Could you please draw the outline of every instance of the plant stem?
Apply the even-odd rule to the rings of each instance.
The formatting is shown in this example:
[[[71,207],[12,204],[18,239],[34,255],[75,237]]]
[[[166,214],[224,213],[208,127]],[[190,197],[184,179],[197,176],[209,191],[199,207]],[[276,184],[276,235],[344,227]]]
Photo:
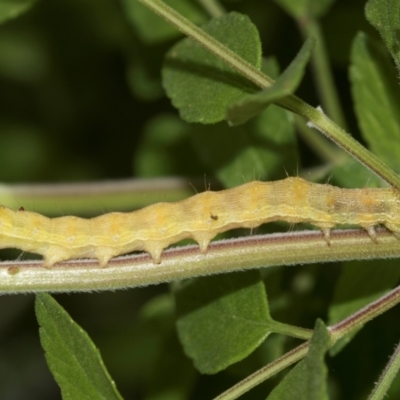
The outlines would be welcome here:
[[[399,303],[400,299],[400,286],[399,286],[383,296],[357,311],[350,316],[330,327],[333,342],[336,343],[340,339],[353,331],[358,329],[364,325],[367,322],[375,318]]]
[[[61,263],[52,268],[42,268],[42,261],[12,261],[0,263],[0,293],[22,293],[46,291],[51,292],[66,292],[111,290],[149,285],[195,277],[265,267],[360,259],[370,259],[400,257],[400,242],[384,229],[378,229],[377,234],[378,245],[373,243],[367,233],[361,230],[333,230],[329,247],[320,231],[309,231],[253,236],[213,242],[205,254],[200,253],[197,245],[169,249],[163,252],[161,264],[154,264],[148,254],[131,255],[112,259],[107,267],[100,269],[96,260],[73,260]]]
[[[217,397],[213,400],[234,400],[279,372],[305,357],[308,351],[309,345],[309,341],[307,341],[246,378]],[[397,305],[400,301],[400,285],[390,292],[338,323],[328,328],[331,333],[331,340],[330,347],[332,347],[338,340],[357,329],[380,314]],[[393,366],[388,367],[391,372],[382,375],[381,380],[386,380],[382,384],[382,391],[384,386],[389,387],[391,382],[390,379],[393,379],[400,366],[399,346],[391,358],[391,362],[394,357]],[[376,400],[381,399],[381,397],[377,397],[369,400]]]
[[[385,398],[386,394],[398,372],[400,368],[400,343],[399,343],[390,359],[371,394],[368,398],[368,400],[381,400]]]
[[[271,377],[293,364],[304,358],[307,354],[309,346],[309,342],[305,342],[294,349],[288,352],[273,362],[260,369],[223,393],[215,398],[214,400],[234,400]]]
[[[272,85],[274,80],[264,74],[254,66],[248,62],[197,26],[160,0],[138,0],[168,22],[175,26],[180,31],[197,42],[206,49],[224,61],[261,88],[266,88]]]
[[[307,340],[311,339],[313,332],[313,330],[307,329],[293,325],[286,324],[273,320],[272,322],[271,320],[271,325],[274,332],[280,334],[300,339]]]
[[[363,164],[378,176],[400,191],[400,177],[377,157],[358,142],[351,136],[331,120],[321,111],[312,107],[297,97],[293,95],[277,101],[276,104],[304,117],[309,121],[309,125],[320,131],[344,150]]]
[[[400,177],[391,169],[320,111],[312,107],[293,94],[276,102],[276,104],[305,118],[316,128],[358,160],[391,185],[400,190]],[[164,3],[160,0],[138,0],[202,46],[260,87],[264,89],[272,85],[274,81],[238,55],[232,51]]]
[[[329,63],[326,49],[325,42],[319,22],[312,15],[308,15],[301,18],[299,18],[297,22],[303,37],[306,41],[308,37],[312,36],[317,39],[317,43],[312,54],[311,62],[314,70],[314,77],[316,81],[316,87],[319,93],[322,103],[326,109],[327,114],[339,125],[346,129],[346,123],[342,109],[340,105],[339,97],[334,82]]]

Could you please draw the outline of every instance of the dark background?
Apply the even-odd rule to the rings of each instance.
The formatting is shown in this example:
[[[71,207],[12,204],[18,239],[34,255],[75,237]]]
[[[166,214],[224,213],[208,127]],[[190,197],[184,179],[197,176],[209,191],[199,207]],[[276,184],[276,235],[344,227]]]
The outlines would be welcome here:
[[[63,182],[138,177],[136,158],[144,137],[145,125],[161,113],[177,113],[163,93],[160,83],[160,71],[163,55],[177,39],[156,43],[145,43],[129,20],[118,0],[41,0],[28,12],[0,26],[0,179],[2,183],[25,182]],[[57,295],[57,299],[89,334],[100,349],[111,374],[125,399],[204,399],[213,397],[263,365],[262,349],[244,361],[215,376],[199,377],[192,369],[191,362],[185,359],[174,335],[173,314],[170,300],[165,299],[165,310],[156,317],[148,317],[141,307],[154,297],[168,292],[168,285],[107,293]],[[48,370],[39,341],[37,325],[33,310],[33,295],[9,295],[0,297],[0,399],[60,399],[59,390]],[[393,321],[398,313],[393,310],[369,326],[341,355],[329,362],[332,399],[352,399],[365,398],[398,339],[399,327]],[[357,136],[357,126],[353,112],[347,75],[351,42],[357,30],[366,30],[376,35],[364,18],[364,0],[337,0],[321,22],[332,64],[336,83],[351,131]],[[295,23],[272,1],[247,0],[222,2],[226,9],[247,13],[260,30],[264,55],[275,55],[282,67],[286,67],[303,43]],[[297,310],[295,322],[311,328],[316,317],[324,318],[339,268],[336,264],[325,268],[303,266],[300,273],[313,275],[318,286],[305,296],[298,294],[302,307]],[[308,73],[297,94],[314,106],[319,104],[312,78]],[[179,376],[185,377],[180,396],[175,391],[169,398],[165,390],[151,397],[155,387],[179,386]],[[304,164],[313,165],[318,159],[302,144]],[[266,398],[269,383],[243,398]],[[195,167],[175,172],[181,175],[204,172],[200,164]],[[291,286],[298,273],[291,270],[286,273],[285,282]]]

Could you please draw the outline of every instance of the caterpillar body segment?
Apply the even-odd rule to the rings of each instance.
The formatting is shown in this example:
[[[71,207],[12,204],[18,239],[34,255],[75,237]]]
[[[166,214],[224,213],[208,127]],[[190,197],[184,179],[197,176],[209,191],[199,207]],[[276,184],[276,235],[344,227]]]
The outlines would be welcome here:
[[[272,182],[263,182],[255,181],[230,189],[217,192],[207,191],[175,203],[158,203],[133,212],[123,213],[110,213],[89,219],[70,216],[51,218],[22,209],[15,211],[0,205],[0,248],[16,248],[44,256],[44,265],[50,267],[61,261],[78,258],[96,258],[102,267],[106,266],[109,260],[116,256],[138,250],[149,252],[156,264],[161,262],[163,249],[183,239],[192,238],[198,243],[202,252],[206,252],[209,242],[219,233],[239,227],[254,228],[271,221],[285,221],[291,223],[311,223],[322,230],[328,245],[330,241],[330,230],[340,224],[354,224],[366,229],[373,241],[377,241],[374,227],[380,224],[385,225],[396,237],[400,237],[400,192],[390,188],[343,189],[329,185],[311,183],[299,177],[292,177]]]

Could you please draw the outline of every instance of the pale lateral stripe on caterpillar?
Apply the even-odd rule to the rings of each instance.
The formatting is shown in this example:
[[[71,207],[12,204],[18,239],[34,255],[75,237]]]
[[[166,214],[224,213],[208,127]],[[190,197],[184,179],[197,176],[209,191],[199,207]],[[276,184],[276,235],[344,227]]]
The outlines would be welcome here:
[[[380,224],[384,225],[397,236],[400,236],[400,192],[394,189],[343,189],[328,185],[310,183],[298,177],[293,177],[272,182],[251,182],[232,189],[217,192],[207,191],[176,203],[158,203],[130,213],[110,213],[90,219],[85,219],[72,216],[49,218],[33,212],[25,211],[13,211],[3,206],[0,207],[0,248],[17,248],[22,250],[40,254],[44,257],[44,265],[49,267],[60,261],[76,258],[97,258],[101,266],[105,266],[112,257],[137,250],[143,250],[150,253],[155,263],[159,263],[164,248],[185,238],[192,238],[197,241],[202,252],[206,251],[209,243],[216,234],[239,227],[254,228],[264,223],[274,221],[286,221],[290,223],[308,222],[322,229],[328,244],[330,229],[339,224],[352,224],[360,226],[367,230],[372,239],[376,241],[374,226]]]

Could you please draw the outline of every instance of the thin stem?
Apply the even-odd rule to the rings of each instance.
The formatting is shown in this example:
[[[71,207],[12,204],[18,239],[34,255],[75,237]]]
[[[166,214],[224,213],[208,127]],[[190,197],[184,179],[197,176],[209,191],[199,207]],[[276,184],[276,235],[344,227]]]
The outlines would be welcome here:
[[[260,369],[223,393],[215,398],[214,400],[234,400],[271,377],[293,364],[304,358],[307,354],[309,346],[309,342],[306,342],[285,354],[273,362]]]
[[[336,343],[340,339],[353,331],[358,329],[364,325],[367,322],[375,318],[399,303],[400,301],[400,286],[359,310],[350,316],[330,327],[333,342]]]
[[[234,400],[279,372],[305,357],[308,351],[309,345],[309,341],[307,341],[246,378],[217,397],[213,400]],[[396,305],[400,302],[400,286],[399,286],[372,303],[336,324],[329,328],[331,335],[331,340],[330,347],[332,347],[339,339],[356,330],[367,322]],[[400,361],[398,359],[400,355],[396,354],[391,358],[395,357],[395,365],[390,367],[390,375],[381,379],[388,379],[382,385],[390,385],[389,379],[393,379],[398,370]],[[381,399],[378,397],[372,400]]]
[[[163,252],[161,264],[154,264],[148,253],[115,258],[104,268],[99,268],[97,261],[91,260],[73,260],[61,263],[51,269],[43,268],[41,261],[13,261],[0,263],[0,293],[23,293],[44,291],[51,292],[66,292],[111,290],[149,285],[195,277],[265,267],[285,265],[299,265],[310,263],[363,259],[374,259],[400,257],[400,242],[384,229],[378,229],[377,234],[378,244],[373,244],[367,233],[361,230],[332,230],[330,246],[327,245],[322,233],[315,231],[307,231],[246,237],[213,242],[205,254],[200,253],[197,245],[169,249]]]
[[[358,142],[351,136],[331,120],[320,110],[314,108],[295,96],[289,96],[276,102],[280,106],[303,116],[308,119],[310,126],[316,129],[325,135],[343,149],[363,164],[373,172],[391,185],[400,190],[400,177],[377,157]]]
[[[312,107],[293,94],[276,102],[276,104],[305,118],[317,129],[359,161],[391,185],[400,190],[400,177],[391,169],[378,158],[369,151],[320,111]],[[160,0],[137,0],[151,9],[195,41],[219,58],[223,60],[228,64],[261,88],[264,89],[272,85],[274,81],[245,60],[199,28]]]
[[[297,21],[304,40],[311,36],[315,37],[317,39],[317,43],[314,49],[311,60],[311,64],[314,70],[314,77],[316,81],[316,86],[320,96],[322,103],[326,109],[327,114],[339,125],[346,129],[346,121],[341,107],[339,98],[334,81],[329,63],[325,42],[319,22],[311,15],[307,15]]]
[[[390,387],[400,368],[400,343],[399,343],[385,368],[380,377],[378,382],[377,382],[375,387],[371,394],[368,398],[368,400],[380,400],[384,399]]]
[[[307,329],[293,325],[286,324],[276,321],[272,321],[271,324],[274,333],[276,333],[300,339],[307,340],[311,339],[313,332],[313,330]]]
[[[190,21],[160,0],[137,0],[173,25],[179,30],[197,42],[202,46],[215,55],[237,70],[237,71],[260,87],[265,88],[271,86],[274,81],[248,62],[197,26],[190,22]]]

